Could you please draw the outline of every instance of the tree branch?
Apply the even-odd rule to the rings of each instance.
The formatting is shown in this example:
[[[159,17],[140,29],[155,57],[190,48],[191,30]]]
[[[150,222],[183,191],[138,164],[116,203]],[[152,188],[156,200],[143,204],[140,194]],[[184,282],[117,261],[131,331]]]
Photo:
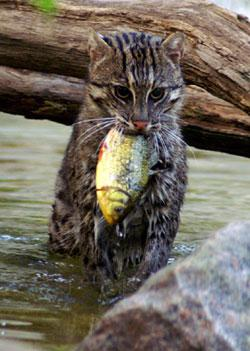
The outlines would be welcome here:
[[[115,30],[129,30],[144,31],[160,35],[175,31],[185,32],[187,39],[186,52],[183,63],[183,71],[188,87],[187,105],[183,112],[183,129],[186,140],[193,146],[229,152],[250,157],[250,134],[249,130],[250,96],[250,24],[244,17],[231,13],[205,1],[185,0],[180,5],[176,0],[154,1],[147,0],[127,1],[79,0],[63,2],[59,1],[58,11],[54,17],[40,13],[26,1],[12,1],[0,1],[0,66],[0,109],[9,113],[22,114],[29,118],[45,118],[65,124],[73,123],[82,100],[84,83],[83,79],[87,79],[88,62],[87,41],[89,28],[92,27],[102,33]]]

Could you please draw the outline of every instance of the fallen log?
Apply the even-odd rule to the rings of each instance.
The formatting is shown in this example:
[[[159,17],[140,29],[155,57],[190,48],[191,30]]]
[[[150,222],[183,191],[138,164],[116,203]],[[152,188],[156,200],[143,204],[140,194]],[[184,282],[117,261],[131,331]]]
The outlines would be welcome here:
[[[250,116],[246,113],[234,105],[209,93],[200,87],[189,85],[186,90],[186,103],[183,110],[183,116],[182,120],[183,132],[185,140],[188,144],[202,149],[218,151],[234,154],[236,155],[250,157]]]
[[[79,110],[80,105],[83,101],[84,81],[78,78],[57,75],[37,72],[33,71],[16,69],[10,67],[0,66],[0,107],[2,111],[12,114],[18,114],[23,115],[27,118],[38,119],[46,119],[67,125],[71,125],[75,120]]]
[[[46,119],[67,125],[73,124],[79,111],[80,106],[83,101],[84,85],[84,80],[77,78],[16,69],[8,67],[0,66],[0,106],[3,111],[13,114],[19,113],[27,118],[36,119]],[[184,117],[182,120],[183,132],[185,139],[188,144],[203,149],[221,151],[243,156],[250,156],[250,119],[247,114],[235,106],[225,101],[210,94],[205,90],[197,86],[189,85],[186,90],[186,102],[182,113]]]
[[[59,0],[57,11],[53,17],[41,14],[26,1],[0,1],[0,66],[0,110],[16,114],[22,114],[29,118],[45,118],[65,124],[73,123],[81,102],[84,84],[83,79],[87,78],[88,57],[87,46],[88,31],[90,26],[101,32],[121,29],[145,31],[160,35],[175,31],[183,31],[187,37],[186,53],[183,63],[184,76],[188,86],[187,105],[183,111],[183,129],[185,138],[189,144],[202,148],[222,151],[250,157],[250,45],[249,41],[250,25],[245,18],[229,12],[209,3],[196,0],[185,0],[179,5],[175,0],[161,1],[135,1],[129,0],[125,1],[79,0],[63,2]]]

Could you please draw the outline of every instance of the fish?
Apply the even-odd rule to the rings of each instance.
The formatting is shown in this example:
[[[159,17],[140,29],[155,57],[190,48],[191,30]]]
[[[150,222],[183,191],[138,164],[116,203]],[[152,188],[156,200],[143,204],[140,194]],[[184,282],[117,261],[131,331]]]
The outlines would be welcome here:
[[[149,149],[147,139],[142,135],[122,134],[113,127],[108,133],[101,146],[99,151],[96,172],[96,191],[98,203],[104,218],[108,224],[113,225],[121,222],[134,206],[144,191],[148,182],[149,176]]]

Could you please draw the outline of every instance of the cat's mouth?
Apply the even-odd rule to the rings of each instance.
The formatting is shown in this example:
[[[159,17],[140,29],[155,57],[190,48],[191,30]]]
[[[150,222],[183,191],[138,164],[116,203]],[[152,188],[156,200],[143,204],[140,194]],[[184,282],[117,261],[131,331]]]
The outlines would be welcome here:
[[[145,135],[149,135],[155,132],[158,132],[161,128],[161,126],[159,122],[143,121],[135,121],[131,120],[127,121],[128,120],[124,121],[119,121],[119,124],[124,128],[124,132],[130,134],[135,135],[140,134]]]
[[[142,128],[137,128],[139,127],[134,126],[130,129],[132,134],[142,134],[147,136],[151,134],[159,131],[161,127],[160,126],[160,125],[153,124],[149,123],[148,125]]]

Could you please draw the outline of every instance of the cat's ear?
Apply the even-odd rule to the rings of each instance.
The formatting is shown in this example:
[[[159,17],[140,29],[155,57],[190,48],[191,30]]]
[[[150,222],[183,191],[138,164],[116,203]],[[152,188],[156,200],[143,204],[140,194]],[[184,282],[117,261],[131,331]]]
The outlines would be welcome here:
[[[165,53],[175,64],[179,64],[180,61],[183,56],[184,52],[184,44],[185,38],[184,34],[180,32],[175,32],[177,33],[172,34],[169,36],[162,42],[161,47],[164,49]]]
[[[92,29],[89,32],[88,48],[91,61],[99,61],[105,57],[109,56],[111,53],[111,47],[107,44],[103,38],[103,36]]]

